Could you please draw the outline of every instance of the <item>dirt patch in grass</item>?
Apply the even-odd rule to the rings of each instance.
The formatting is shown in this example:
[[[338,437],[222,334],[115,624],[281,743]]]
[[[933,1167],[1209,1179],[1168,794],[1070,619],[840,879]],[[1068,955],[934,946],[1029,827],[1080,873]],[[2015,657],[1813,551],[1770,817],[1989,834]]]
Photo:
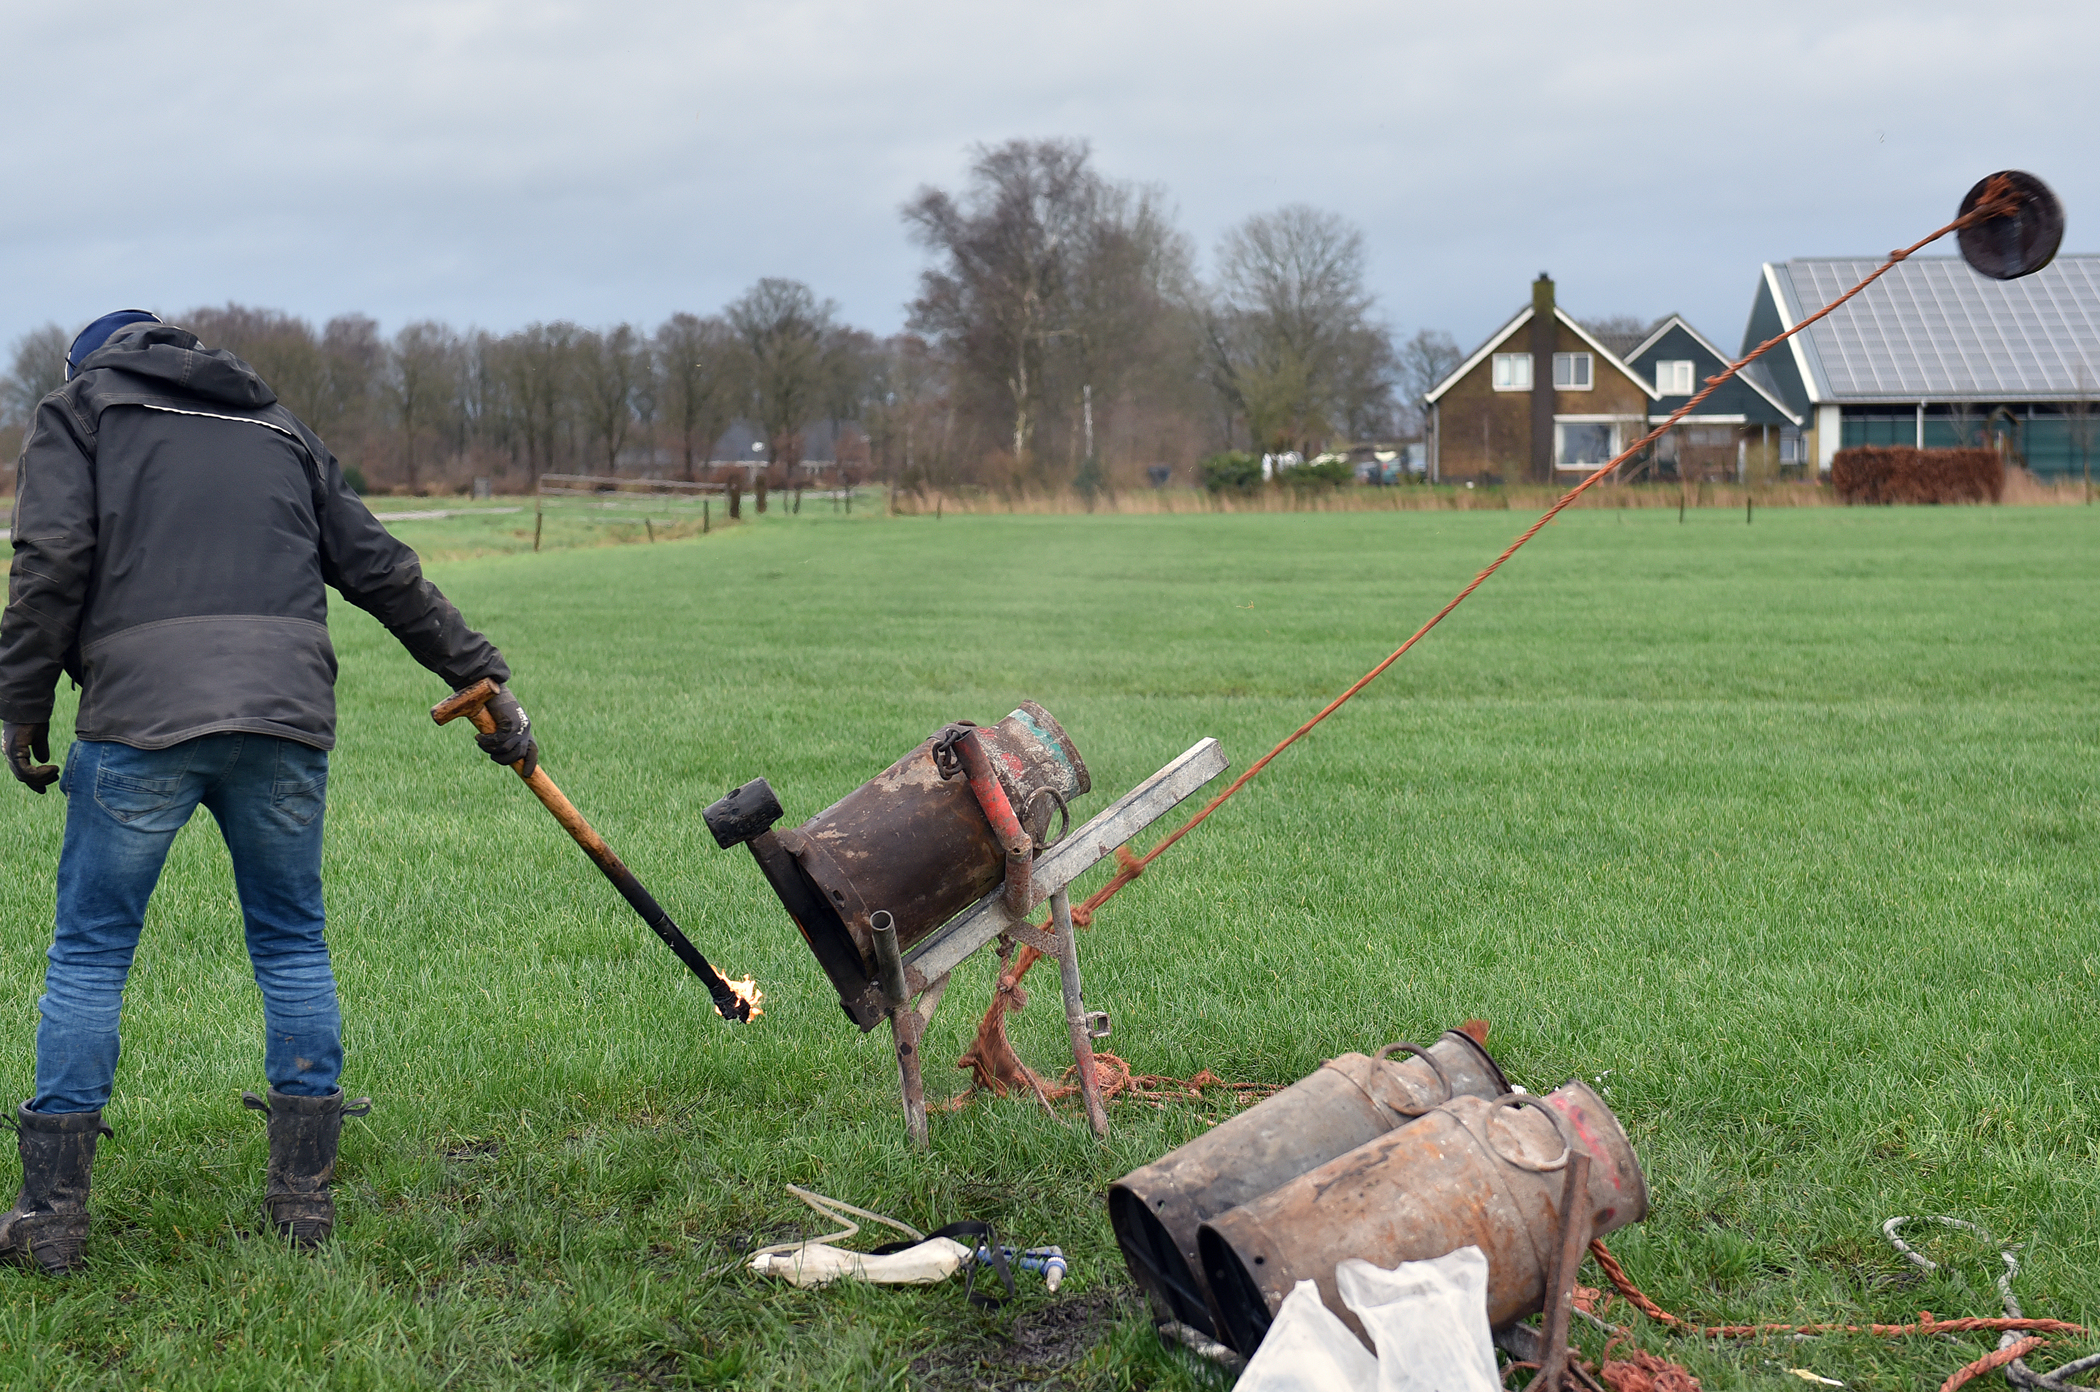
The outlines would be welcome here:
[[[1048,1302],[1018,1314],[1004,1337],[979,1338],[941,1345],[911,1362],[912,1386],[936,1392],[1008,1392],[1023,1388],[1064,1386],[1060,1377],[1106,1337],[1118,1318],[1120,1302],[1130,1299],[1127,1292],[1097,1291]]]

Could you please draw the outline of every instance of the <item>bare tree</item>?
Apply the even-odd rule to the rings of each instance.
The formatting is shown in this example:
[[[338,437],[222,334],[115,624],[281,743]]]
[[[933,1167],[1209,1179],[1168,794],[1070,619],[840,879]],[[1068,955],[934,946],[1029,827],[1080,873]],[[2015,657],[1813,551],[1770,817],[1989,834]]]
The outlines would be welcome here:
[[[575,351],[582,401],[591,434],[602,449],[607,473],[616,473],[619,453],[625,446],[635,418],[635,395],[643,377],[648,347],[630,325],[622,324],[603,332],[585,331],[577,337]]]
[[[310,323],[291,314],[229,303],[223,307],[194,309],[178,321],[196,335],[206,347],[226,349],[253,367],[283,403],[304,421],[327,414],[329,375],[319,339]]]
[[[359,314],[338,316],[328,321],[321,335],[322,380],[310,414],[301,418],[334,449],[347,449],[359,442],[367,427],[387,356],[375,319]]]
[[[737,339],[727,323],[718,317],[703,318],[683,312],[672,315],[655,333],[655,348],[662,376],[667,421],[680,435],[685,480],[695,480],[695,446],[703,453],[699,463],[705,465],[714,444],[728,428],[734,416],[737,384],[749,378]]]
[[[1463,351],[1447,332],[1424,328],[1416,332],[1398,351],[1398,374],[1404,409],[1408,415],[1409,433],[1419,433],[1423,427],[1424,406],[1423,399],[1463,361]]]
[[[727,308],[726,316],[744,347],[753,412],[763,429],[769,465],[784,465],[784,482],[792,482],[800,460],[800,430],[820,412],[824,381],[824,345],[838,309],[833,301],[818,301],[807,285],[787,279],[765,278]]]
[[[505,347],[505,374],[526,448],[527,467],[534,476],[554,469],[557,448],[570,422],[574,349],[581,331],[567,320],[534,324],[508,337]]]
[[[1016,141],[975,150],[968,187],[960,197],[924,188],[902,212],[915,239],[939,255],[939,264],[923,272],[910,327],[929,336],[955,375],[949,404],[983,425],[985,444],[1002,437],[1019,474],[1045,481],[1062,431],[1070,468],[1078,467],[1089,400],[1104,435],[1108,416],[1135,390],[1172,400],[1186,393],[1192,356],[1185,314],[1192,256],[1157,189],[1108,181],[1092,170],[1084,141]]]
[[[8,374],[0,383],[0,423],[27,425],[43,397],[63,386],[65,379],[65,361],[70,341],[62,327],[54,322],[21,335],[12,346]]]
[[[997,147],[978,147],[971,171],[973,186],[964,204],[939,189],[925,188],[902,210],[916,241],[946,256],[946,266],[922,272],[921,293],[912,306],[912,328],[934,335],[958,362],[980,368],[995,363],[1010,402],[1013,458],[1027,459],[1041,412],[1043,354],[1053,336],[1070,331],[1066,310],[1070,263],[1079,250],[1102,181],[1088,166],[1088,146],[1077,140],[1013,141]]]
[[[387,360],[386,391],[391,414],[401,433],[403,469],[406,483],[412,492],[421,486],[418,463],[419,436],[441,422],[445,409],[456,396],[454,374],[458,351],[458,337],[447,327],[434,321],[422,321],[405,326],[394,338]]]
[[[1333,430],[1389,406],[1395,374],[1389,336],[1371,319],[1372,298],[1365,284],[1365,255],[1361,233],[1335,214],[1298,204],[1250,218],[1227,234],[1219,246],[1217,280],[1203,314],[1210,376],[1215,389],[1245,421],[1257,448],[1312,450]]]
[[[869,400],[862,419],[879,464],[892,487],[917,486],[929,473],[927,447],[939,439],[938,420],[945,407],[943,388],[948,379],[947,365],[941,362],[924,339],[912,334],[900,334],[882,342],[875,357]]]

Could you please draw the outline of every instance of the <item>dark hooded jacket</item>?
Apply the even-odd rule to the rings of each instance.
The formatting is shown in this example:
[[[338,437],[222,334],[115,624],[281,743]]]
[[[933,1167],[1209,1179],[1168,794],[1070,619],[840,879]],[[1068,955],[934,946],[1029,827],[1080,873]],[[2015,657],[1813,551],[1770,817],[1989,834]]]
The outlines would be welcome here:
[[[245,362],[177,327],[128,325],[84,361],[71,381],[39,403],[18,468],[8,604],[0,620],[0,717],[11,722],[47,721],[61,671],[82,685],[76,736],[156,749],[213,732],[250,731],[333,748],[336,661],[327,631],[326,584],[384,624],[416,659],[456,690],[484,677],[510,678],[501,654],[422,575],[416,554],[388,533],[346,483],[336,459]]]

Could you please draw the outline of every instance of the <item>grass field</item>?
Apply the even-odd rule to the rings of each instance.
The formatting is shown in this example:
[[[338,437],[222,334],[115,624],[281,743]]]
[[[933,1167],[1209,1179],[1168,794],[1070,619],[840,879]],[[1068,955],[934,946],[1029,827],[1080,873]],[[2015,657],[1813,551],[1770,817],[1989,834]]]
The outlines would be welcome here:
[[[345,1131],[338,1244],[311,1260],[255,1239],[264,1136],[237,1091],[260,1084],[259,1004],[242,952],[230,875],[208,818],[183,833],[155,903],[126,1004],[126,1051],[96,1179],[90,1270],[66,1285],[0,1273],[0,1376],[25,1387],[1200,1387],[1151,1337],[1108,1236],[1105,1186],[1223,1116],[1222,1106],[1116,1107],[1110,1143],[1012,1100],[936,1117],[930,1156],[906,1149],[886,1035],[857,1036],[746,855],[716,850],[697,814],[727,787],[763,773],[800,821],[951,719],[991,720],[1031,696],[1063,720],[1095,774],[1085,815],[1206,733],[1241,767],[1392,647],[1514,533],[1504,513],[892,518],[804,511],[691,540],[440,563],[435,578],[509,654],[552,774],[717,963],[767,987],[766,1018],[732,1029],[512,778],[423,713],[444,692],[361,613],[338,613],[343,725],[330,802],[329,899],[354,1090],[379,1106]],[[1653,1216],[1610,1241],[1637,1280],[1669,1307],[1739,1321],[1998,1314],[1990,1249],[1934,1238],[1939,1275],[1906,1267],[1877,1232],[1891,1214],[1951,1213],[2028,1244],[2018,1291],[2030,1314],[2100,1320],[2100,1053],[2090,1003],[2100,978],[2100,821],[2095,716],[2100,520],[2084,508],[1700,511],[1569,514],[1415,651],[1113,902],[1081,945],[1092,1002],[1115,1013],[1114,1049],[1142,1071],[1290,1082],[1330,1056],[1486,1016],[1505,1069],[1532,1088],[1600,1078],[1648,1168]],[[810,1226],[784,1184],[796,1182],[926,1227],[968,1215],[1075,1256],[1065,1290],[978,1315],[955,1288],[790,1290],[745,1275],[742,1253]],[[25,1097],[62,803],[0,792],[0,998],[7,1003],[4,1097]],[[1714,1388],[1798,1387],[1797,1366],[1863,1389],[1932,1386],[1990,1339],[1707,1344],[1647,1332]],[[988,994],[988,961],[961,971],[926,1044],[937,1098]],[[1053,979],[1040,972],[1014,1037],[1038,1068],[1064,1054]],[[2043,1365],[2100,1345],[2064,1340]]]

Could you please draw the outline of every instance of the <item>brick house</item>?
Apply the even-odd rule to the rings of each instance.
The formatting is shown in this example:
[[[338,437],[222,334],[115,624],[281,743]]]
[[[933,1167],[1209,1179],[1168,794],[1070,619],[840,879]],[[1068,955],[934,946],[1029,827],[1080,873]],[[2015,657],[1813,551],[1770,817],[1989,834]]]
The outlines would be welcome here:
[[[1429,474],[1433,482],[1569,481],[1604,464],[1644,432],[1658,394],[1653,385],[1556,305],[1552,280],[1544,272],[1532,286],[1532,301],[1425,395]]]

